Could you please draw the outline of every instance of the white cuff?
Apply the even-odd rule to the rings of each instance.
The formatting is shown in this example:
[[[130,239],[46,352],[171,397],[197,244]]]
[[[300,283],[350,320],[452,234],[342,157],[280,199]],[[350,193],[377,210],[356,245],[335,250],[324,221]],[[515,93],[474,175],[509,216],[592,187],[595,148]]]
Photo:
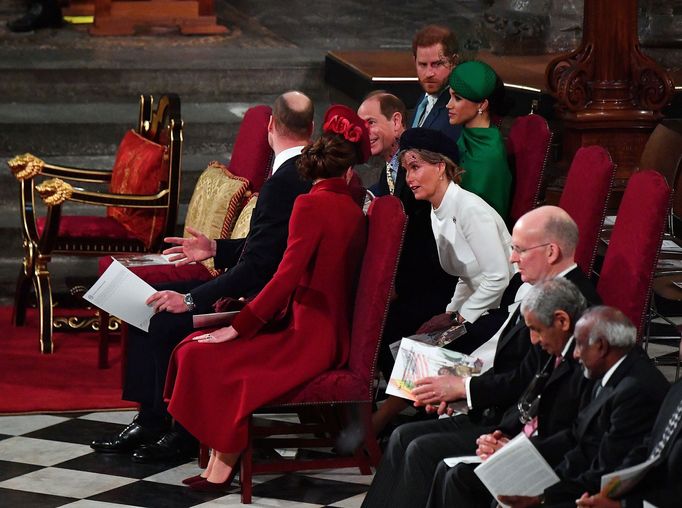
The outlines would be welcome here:
[[[468,406],[470,410],[473,409],[473,404],[472,404],[470,388],[471,377],[465,377],[464,380],[466,395],[467,406]]]

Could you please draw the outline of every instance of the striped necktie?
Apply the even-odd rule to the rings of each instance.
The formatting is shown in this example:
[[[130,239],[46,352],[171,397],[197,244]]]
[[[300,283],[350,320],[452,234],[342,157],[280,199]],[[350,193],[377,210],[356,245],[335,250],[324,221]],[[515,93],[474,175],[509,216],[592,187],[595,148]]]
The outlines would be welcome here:
[[[659,457],[670,439],[675,433],[682,417],[682,402],[681,400],[676,409],[668,421],[661,437],[653,449],[650,455],[650,459],[655,459]]]

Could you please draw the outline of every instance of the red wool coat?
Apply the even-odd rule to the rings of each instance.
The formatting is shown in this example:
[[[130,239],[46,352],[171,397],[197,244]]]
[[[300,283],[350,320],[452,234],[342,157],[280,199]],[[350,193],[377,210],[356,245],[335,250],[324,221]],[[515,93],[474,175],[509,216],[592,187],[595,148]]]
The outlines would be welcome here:
[[[352,199],[343,178],[335,178],[319,181],[309,193],[297,197],[290,221],[287,248],[275,275],[254,300],[240,312],[233,324],[240,336],[235,340],[218,344],[191,342],[192,334],[177,346],[170,361],[165,392],[170,401],[168,409],[174,418],[203,443],[221,452],[240,452],[246,447],[246,420],[253,411],[329,369],[343,366],[348,360],[354,290],[366,241],[366,219]]]

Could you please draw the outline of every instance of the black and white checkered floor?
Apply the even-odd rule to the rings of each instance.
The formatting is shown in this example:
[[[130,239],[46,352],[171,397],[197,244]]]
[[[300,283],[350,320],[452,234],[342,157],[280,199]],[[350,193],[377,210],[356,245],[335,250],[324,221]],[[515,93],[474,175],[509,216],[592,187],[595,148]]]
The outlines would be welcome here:
[[[133,506],[175,508],[240,506],[240,498],[238,485],[227,494],[213,494],[193,492],[180,483],[182,479],[198,473],[196,461],[162,465],[133,463],[128,456],[95,454],[88,445],[91,440],[104,434],[120,431],[136,414],[130,411],[102,412],[0,416],[0,507],[46,507],[106,508]],[[258,476],[254,478],[253,507],[298,507],[302,508],[325,507],[351,508],[359,507],[372,480],[371,475],[361,475],[357,468],[281,475]]]

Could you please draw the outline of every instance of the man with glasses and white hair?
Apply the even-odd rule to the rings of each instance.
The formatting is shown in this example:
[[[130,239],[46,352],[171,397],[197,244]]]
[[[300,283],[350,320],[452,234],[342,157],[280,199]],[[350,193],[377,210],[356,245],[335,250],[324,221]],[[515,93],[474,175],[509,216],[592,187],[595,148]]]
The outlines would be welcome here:
[[[534,284],[559,277],[564,277],[574,283],[590,304],[601,302],[592,284],[577,266],[574,259],[578,236],[577,225],[563,209],[553,206],[544,206],[527,213],[517,221],[512,233],[512,253],[510,259],[518,268],[503,296],[499,310],[490,312],[467,327],[467,334],[454,341],[459,350],[463,340],[479,341],[480,335],[490,339],[471,354],[483,358],[485,372],[479,376],[470,378],[448,375],[425,378],[417,382],[418,386],[413,392],[418,398],[417,404],[438,405],[439,412],[445,412],[448,401],[465,400],[470,412],[439,420],[410,423],[398,427],[392,435],[363,506],[367,508],[423,506],[427,500],[432,479],[439,462],[445,457],[458,455],[474,453],[476,439],[482,432],[480,427],[498,425],[504,411],[516,403],[539,368],[538,355],[531,351],[530,331],[520,315],[520,302]]]

